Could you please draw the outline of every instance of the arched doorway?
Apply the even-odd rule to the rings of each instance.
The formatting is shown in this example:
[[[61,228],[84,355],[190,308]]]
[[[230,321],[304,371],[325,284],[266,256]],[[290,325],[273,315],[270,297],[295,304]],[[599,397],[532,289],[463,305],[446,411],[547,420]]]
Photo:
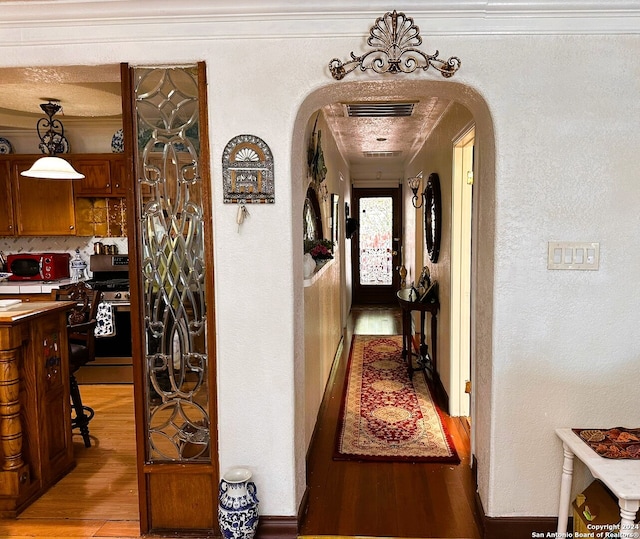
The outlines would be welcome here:
[[[481,95],[472,88],[459,83],[426,80],[388,81],[360,81],[328,85],[309,94],[299,109],[294,127],[292,154],[292,211],[294,216],[302,214],[305,189],[306,165],[304,161],[309,119],[316,111],[331,103],[352,101],[356,99],[387,99],[391,92],[395,98],[422,98],[436,96],[461,105],[470,111],[476,126],[476,171],[472,233],[474,249],[471,259],[472,291],[470,312],[471,324],[471,352],[474,362],[472,377],[474,384],[471,406],[471,412],[475,419],[471,436],[471,448],[477,467],[478,490],[483,499],[488,491],[488,473],[490,461],[490,411],[492,326],[484,321],[491,320],[493,288],[495,146],[493,125],[487,104]],[[306,375],[304,365],[304,317],[297,317],[295,330],[297,358],[296,403],[302,403]],[[301,261],[294,258],[295,292],[295,308],[300,312],[304,312],[304,301],[301,285]],[[422,267],[422,252],[413,243],[411,261],[414,273]],[[294,245],[302,243],[302,231],[294,217],[292,234]],[[414,216],[406,216],[405,229],[417,226]],[[299,480],[297,487],[299,493],[305,492],[304,480]],[[304,447],[300,454],[308,450],[303,440],[297,439]],[[304,462],[298,462],[298,470],[304,469]],[[303,411],[295,415],[302,420]],[[423,238],[417,237],[414,242],[421,242]]]

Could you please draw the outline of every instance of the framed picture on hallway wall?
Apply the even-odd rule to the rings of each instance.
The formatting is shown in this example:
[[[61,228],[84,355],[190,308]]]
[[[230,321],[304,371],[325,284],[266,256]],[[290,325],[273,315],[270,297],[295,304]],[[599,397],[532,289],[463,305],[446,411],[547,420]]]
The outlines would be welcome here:
[[[331,240],[334,245],[333,250],[337,247],[338,242],[339,224],[339,211],[338,207],[339,201],[339,195],[332,192],[331,197],[331,218],[330,222],[331,230]]]

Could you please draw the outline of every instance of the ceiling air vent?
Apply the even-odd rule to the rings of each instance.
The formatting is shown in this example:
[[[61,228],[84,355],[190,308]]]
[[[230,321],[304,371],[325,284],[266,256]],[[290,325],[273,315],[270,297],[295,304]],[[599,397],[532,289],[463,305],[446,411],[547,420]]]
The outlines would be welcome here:
[[[345,103],[347,116],[352,117],[407,117],[412,115],[416,102],[363,102],[359,103]]]
[[[375,158],[381,158],[396,157],[401,155],[401,151],[395,150],[397,151],[364,151],[363,153],[364,157]]]

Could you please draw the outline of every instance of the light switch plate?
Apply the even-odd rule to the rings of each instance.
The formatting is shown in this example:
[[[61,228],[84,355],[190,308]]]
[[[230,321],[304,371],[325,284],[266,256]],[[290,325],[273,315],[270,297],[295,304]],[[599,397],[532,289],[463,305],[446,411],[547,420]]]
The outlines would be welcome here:
[[[590,270],[599,270],[599,243],[595,242],[548,242],[548,269]]]

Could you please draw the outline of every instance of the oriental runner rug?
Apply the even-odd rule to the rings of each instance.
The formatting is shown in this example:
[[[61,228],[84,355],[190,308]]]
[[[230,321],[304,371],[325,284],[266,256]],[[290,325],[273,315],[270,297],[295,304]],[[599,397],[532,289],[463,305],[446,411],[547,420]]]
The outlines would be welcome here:
[[[460,461],[449,433],[442,422],[440,411],[434,402],[423,372],[416,372],[410,380],[405,361],[402,357],[402,336],[374,336],[354,335],[351,347],[334,459],[423,462],[441,462],[456,463]]]

